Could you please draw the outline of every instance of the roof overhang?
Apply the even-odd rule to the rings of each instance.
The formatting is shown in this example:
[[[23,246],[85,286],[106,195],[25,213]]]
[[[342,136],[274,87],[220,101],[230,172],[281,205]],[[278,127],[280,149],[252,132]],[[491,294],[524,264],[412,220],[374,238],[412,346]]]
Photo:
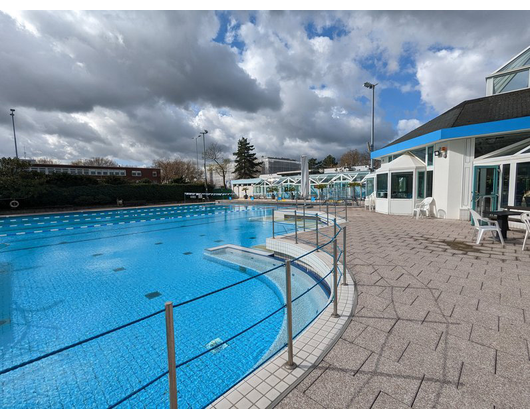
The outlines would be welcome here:
[[[474,124],[438,130],[421,136],[379,149],[371,153],[371,157],[377,159],[392,154],[401,152],[423,146],[440,141],[452,140],[462,138],[514,132],[526,130],[530,130],[530,116],[525,117]]]

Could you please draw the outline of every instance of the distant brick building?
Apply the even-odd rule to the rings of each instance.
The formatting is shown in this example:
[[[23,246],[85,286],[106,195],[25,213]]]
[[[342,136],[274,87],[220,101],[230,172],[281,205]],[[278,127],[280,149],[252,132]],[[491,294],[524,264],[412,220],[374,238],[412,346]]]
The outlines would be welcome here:
[[[104,178],[112,175],[120,177],[132,182],[137,182],[143,179],[148,179],[155,183],[161,183],[161,170],[157,168],[117,167],[110,167],[57,164],[47,164],[31,163],[30,170],[46,174],[61,173],[68,173],[72,175],[80,175],[93,176],[97,178]]]

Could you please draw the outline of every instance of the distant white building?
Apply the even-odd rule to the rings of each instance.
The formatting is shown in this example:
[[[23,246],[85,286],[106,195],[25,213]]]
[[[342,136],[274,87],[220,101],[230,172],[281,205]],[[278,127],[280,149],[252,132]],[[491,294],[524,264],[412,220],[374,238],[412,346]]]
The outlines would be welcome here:
[[[261,170],[261,174],[275,174],[275,173],[292,171],[301,170],[301,162],[293,159],[273,157],[265,157],[265,156],[261,158],[262,163]]]
[[[215,164],[210,165],[207,169],[208,179],[209,183],[217,187],[230,187],[232,180],[235,179],[234,168],[235,170],[235,164],[236,163],[232,162],[228,165],[228,169],[226,173],[225,180],[226,185],[223,186],[223,179],[221,175],[215,169]]]

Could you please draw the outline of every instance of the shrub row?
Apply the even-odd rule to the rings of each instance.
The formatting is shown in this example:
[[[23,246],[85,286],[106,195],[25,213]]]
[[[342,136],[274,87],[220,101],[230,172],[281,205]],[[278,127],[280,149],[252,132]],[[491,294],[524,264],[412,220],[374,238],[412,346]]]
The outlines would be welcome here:
[[[87,185],[72,187],[59,187],[52,185],[42,185],[37,191],[33,190],[30,194],[25,194],[22,190],[14,197],[10,194],[5,196],[16,198],[20,201],[20,208],[35,207],[68,206],[75,205],[82,206],[115,204],[118,198],[126,202],[137,202],[142,201],[148,203],[179,201],[184,200],[184,192],[191,192],[199,193],[204,191],[204,186],[195,184],[133,184],[115,185],[99,184],[97,185]],[[2,207],[7,207],[9,201],[2,201]]]

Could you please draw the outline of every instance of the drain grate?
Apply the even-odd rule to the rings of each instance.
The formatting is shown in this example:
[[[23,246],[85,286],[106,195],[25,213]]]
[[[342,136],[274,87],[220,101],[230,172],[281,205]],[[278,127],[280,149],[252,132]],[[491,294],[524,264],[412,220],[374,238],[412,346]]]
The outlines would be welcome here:
[[[125,269],[124,267],[121,267],[113,269],[114,272],[124,271]]]
[[[182,254],[186,255],[190,255],[194,253],[187,251],[189,252],[185,252]]]
[[[161,296],[161,293],[157,291],[153,292],[150,292],[144,296],[150,300],[155,298]]]
[[[162,242],[159,242],[155,243],[155,245],[160,245],[164,243]]]
[[[224,241],[220,239],[221,240],[216,240],[213,242],[219,243]]]
[[[253,237],[249,237],[249,239],[256,239],[256,238],[254,235]]]
[[[10,320],[9,318],[5,319],[1,319],[0,322],[0,326],[7,324],[11,321]]]
[[[95,254],[91,255],[94,257],[95,257],[103,255],[102,253],[97,253]]]

